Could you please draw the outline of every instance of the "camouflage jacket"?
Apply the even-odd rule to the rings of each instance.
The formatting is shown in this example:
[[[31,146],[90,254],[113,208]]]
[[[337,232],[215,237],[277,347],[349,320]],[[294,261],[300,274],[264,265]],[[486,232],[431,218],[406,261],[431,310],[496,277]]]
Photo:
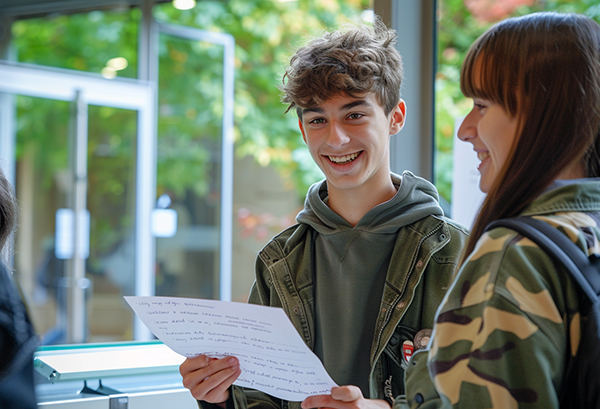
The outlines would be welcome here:
[[[567,361],[577,351],[580,334],[579,288],[566,271],[556,270],[550,258],[531,241],[506,228],[496,228],[484,234],[461,269],[439,309],[429,349],[414,354],[406,374],[407,397],[411,408],[558,408],[563,374]],[[597,180],[580,180],[548,191],[533,202],[523,214],[547,221],[569,237],[587,254],[600,254],[600,184]]]

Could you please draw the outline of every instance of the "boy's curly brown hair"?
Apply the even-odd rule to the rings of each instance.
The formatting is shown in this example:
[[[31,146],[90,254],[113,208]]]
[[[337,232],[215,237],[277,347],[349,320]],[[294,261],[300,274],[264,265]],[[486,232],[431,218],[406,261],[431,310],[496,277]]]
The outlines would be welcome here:
[[[361,25],[353,25],[341,30],[327,33],[321,37],[313,39],[310,43],[298,49],[291,59],[279,88],[283,93],[282,102],[289,104],[287,111],[295,107],[298,115],[302,119],[302,109],[318,106],[333,96],[344,94],[354,97],[369,92],[374,92],[379,103],[387,116],[395,108],[400,100],[400,88],[403,75],[402,59],[395,47],[397,33],[389,28],[377,17],[372,27]]]

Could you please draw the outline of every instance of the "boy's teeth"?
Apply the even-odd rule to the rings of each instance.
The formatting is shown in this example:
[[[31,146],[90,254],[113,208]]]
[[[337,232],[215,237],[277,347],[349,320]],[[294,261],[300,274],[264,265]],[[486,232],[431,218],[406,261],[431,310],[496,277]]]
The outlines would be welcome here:
[[[489,152],[477,152],[477,158],[481,161],[482,161],[488,157],[490,156]]]
[[[357,157],[359,153],[357,152],[352,154],[343,156],[329,156],[330,160],[335,163],[340,164],[348,163],[352,161]]]

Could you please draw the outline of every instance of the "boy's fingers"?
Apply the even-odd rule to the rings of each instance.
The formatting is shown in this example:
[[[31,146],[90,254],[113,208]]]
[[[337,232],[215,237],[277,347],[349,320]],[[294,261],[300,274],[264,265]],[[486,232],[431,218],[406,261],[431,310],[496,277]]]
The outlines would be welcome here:
[[[180,372],[182,375],[182,381],[184,386],[191,391],[193,396],[199,400],[206,400],[204,397],[239,369],[239,362],[237,358],[233,357],[227,357],[220,359],[210,358],[199,356],[199,357],[188,359],[180,366]],[[221,389],[226,389],[231,385],[229,384]]]
[[[333,399],[345,402],[351,402],[359,399],[363,397],[360,388],[352,385],[340,387],[334,387],[331,391],[331,395]]]
[[[204,400],[215,403],[221,403],[226,401],[229,396],[229,388],[241,373],[240,367],[233,367],[229,369],[222,371],[218,374],[212,377],[210,377],[205,381],[209,386],[210,389],[205,393],[205,398]],[[210,380],[212,378],[216,378],[219,374],[219,379]]]
[[[181,375],[183,376],[187,373],[206,367],[209,363],[209,358],[205,355],[200,355],[193,358],[187,358],[180,366],[179,370]]]
[[[314,396],[307,397],[301,404],[302,409],[321,408],[325,407],[329,407],[329,405],[332,400],[331,395],[312,395]]]

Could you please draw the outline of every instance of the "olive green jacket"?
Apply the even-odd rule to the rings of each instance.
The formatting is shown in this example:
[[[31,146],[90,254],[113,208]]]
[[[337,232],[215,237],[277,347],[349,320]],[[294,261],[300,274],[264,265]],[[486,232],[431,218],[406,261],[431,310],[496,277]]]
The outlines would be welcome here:
[[[404,372],[401,366],[402,353],[401,348],[404,340],[411,340],[419,329],[432,328],[435,311],[450,283],[467,236],[466,230],[442,216],[428,216],[399,230],[386,279],[370,355],[372,364],[370,380],[371,398],[384,399],[384,383],[391,378],[392,394],[400,401],[404,400]],[[314,350],[314,315],[312,277],[312,242],[311,227],[300,223],[286,230],[272,240],[258,255],[256,269],[256,279],[248,302],[283,308],[308,346]],[[275,398],[264,393],[233,386],[235,409],[258,408],[300,408],[300,402],[290,402]]]

